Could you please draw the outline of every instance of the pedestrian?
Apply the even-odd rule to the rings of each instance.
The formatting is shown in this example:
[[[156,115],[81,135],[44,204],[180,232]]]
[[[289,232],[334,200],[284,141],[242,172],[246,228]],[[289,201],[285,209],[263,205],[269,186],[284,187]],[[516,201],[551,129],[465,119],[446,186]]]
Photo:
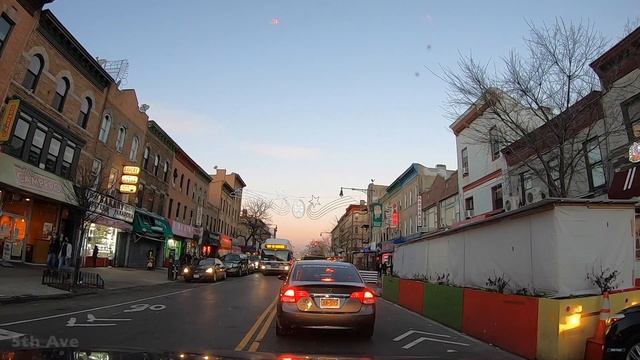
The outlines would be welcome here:
[[[387,275],[387,264],[385,261],[381,266],[381,270],[382,274]]]
[[[56,267],[56,259],[58,255],[59,249],[59,243],[57,237],[58,236],[53,235],[51,238],[49,245],[47,259],[47,266],[49,270],[54,270]]]
[[[92,256],[93,264],[94,269],[97,265],[97,259],[99,251],[97,244],[94,245]]]
[[[66,252],[67,243],[66,238],[62,237],[62,242],[61,242],[58,254],[58,270],[60,270],[65,266]]]
[[[190,265],[193,259],[192,255],[190,253],[186,253],[185,256],[185,263],[182,265]]]

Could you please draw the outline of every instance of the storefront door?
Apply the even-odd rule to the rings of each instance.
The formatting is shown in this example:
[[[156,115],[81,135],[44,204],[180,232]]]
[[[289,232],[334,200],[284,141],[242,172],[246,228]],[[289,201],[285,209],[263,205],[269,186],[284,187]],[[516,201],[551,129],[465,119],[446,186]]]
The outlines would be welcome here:
[[[15,260],[23,260],[23,256],[25,247],[26,227],[26,222],[23,216],[7,213],[3,213],[0,217],[0,244],[2,251],[2,261]]]

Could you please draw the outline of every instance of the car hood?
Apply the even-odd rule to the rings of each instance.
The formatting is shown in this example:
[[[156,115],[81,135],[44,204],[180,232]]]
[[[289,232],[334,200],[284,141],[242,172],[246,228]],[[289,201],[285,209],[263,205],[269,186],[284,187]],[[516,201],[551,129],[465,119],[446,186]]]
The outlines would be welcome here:
[[[203,352],[167,352],[155,350],[143,349],[100,349],[68,348],[48,348],[44,349],[37,349],[19,350],[13,349],[8,353],[14,356],[8,358],[21,359],[31,358],[36,359],[68,359],[89,360],[97,358],[104,359],[117,359],[138,360],[161,359],[202,360],[205,355],[219,359],[297,359],[312,360],[331,359],[339,360],[360,359],[364,360],[373,359],[393,359],[397,357],[370,357],[332,356],[293,354],[281,354],[258,352],[247,352],[227,350],[214,350]],[[0,348],[0,354],[4,353]]]

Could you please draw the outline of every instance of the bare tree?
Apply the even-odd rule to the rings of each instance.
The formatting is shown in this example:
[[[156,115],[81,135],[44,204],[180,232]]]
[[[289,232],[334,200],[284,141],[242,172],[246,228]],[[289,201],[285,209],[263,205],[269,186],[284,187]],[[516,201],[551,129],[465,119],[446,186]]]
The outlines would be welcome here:
[[[109,159],[104,160],[94,159],[86,159],[78,164],[73,188],[65,188],[67,197],[74,200],[77,204],[77,218],[80,224],[73,248],[74,284],[77,284],[79,271],[81,263],[83,241],[92,223],[95,223],[103,214],[103,207],[114,192],[114,188],[117,182],[116,179],[110,179],[108,169],[110,169],[110,163]]]
[[[526,51],[524,55],[514,50],[507,56],[501,59],[501,64],[482,64],[471,56],[460,56],[457,69],[443,68],[442,78],[448,85],[447,95],[450,114],[456,119],[466,111],[480,111],[490,121],[475,121],[469,127],[469,138],[473,141],[486,144],[493,150],[511,146],[511,156],[516,157],[514,162],[526,169],[538,180],[546,186],[551,196],[568,198],[575,183],[575,177],[585,166],[584,160],[589,150],[583,143],[597,135],[598,141],[605,141],[609,134],[625,131],[621,124],[602,124],[604,116],[600,102],[599,80],[588,65],[605,51],[607,42],[591,23],[567,23],[561,19],[557,19],[553,24],[538,26],[529,23],[529,35],[525,39]]]
[[[245,246],[251,245],[260,245],[265,239],[270,237],[269,226],[271,222],[271,218],[270,211],[272,207],[272,202],[261,198],[253,198],[247,202],[240,217],[240,226],[242,226],[244,230],[245,236],[244,235]]]
[[[304,250],[305,254],[312,254],[317,255],[328,256],[330,252],[331,248],[331,243],[323,238],[318,239],[313,239],[306,245]]]

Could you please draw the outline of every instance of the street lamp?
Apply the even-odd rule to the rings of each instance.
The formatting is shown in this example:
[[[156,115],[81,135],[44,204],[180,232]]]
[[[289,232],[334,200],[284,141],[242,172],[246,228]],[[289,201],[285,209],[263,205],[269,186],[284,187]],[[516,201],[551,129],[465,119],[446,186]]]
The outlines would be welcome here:
[[[350,190],[356,191],[360,191],[366,194],[368,194],[368,189],[359,188],[347,187],[341,187],[340,190],[339,196],[342,197],[344,196],[343,190],[345,189]]]

